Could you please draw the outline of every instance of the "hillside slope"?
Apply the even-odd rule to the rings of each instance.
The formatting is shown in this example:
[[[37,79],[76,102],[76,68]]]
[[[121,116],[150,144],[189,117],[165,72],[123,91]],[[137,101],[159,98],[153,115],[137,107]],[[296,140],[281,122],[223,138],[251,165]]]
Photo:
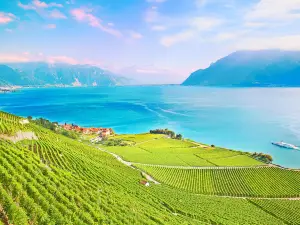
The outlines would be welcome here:
[[[129,83],[129,80],[123,77],[114,74],[108,71],[94,66],[84,65],[56,64],[51,64],[40,62],[34,62],[30,63],[13,63],[6,65],[0,65],[0,80],[9,84],[14,85],[60,85],[83,86],[105,86],[124,85]]]
[[[201,69],[192,73],[183,83],[183,85],[221,86],[238,86],[242,87],[263,86],[300,86],[300,52],[294,52],[275,50],[264,50],[262,51],[239,51],[231,54],[210,65],[207,69]]]
[[[0,220],[5,224],[23,225],[28,224],[170,224],[226,224],[230,225],[245,224],[257,224],[261,225],[280,224],[299,224],[300,201],[294,200],[273,200],[219,197],[215,196],[196,195],[163,184],[155,185],[151,183],[150,187],[145,187],[138,182],[142,179],[140,172],[122,164],[111,155],[96,148],[58,134],[32,123],[25,123],[24,119],[4,112],[0,112]],[[23,140],[16,143],[8,141],[6,137],[13,137],[16,132],[30,132],[34,134],[35,140]]]

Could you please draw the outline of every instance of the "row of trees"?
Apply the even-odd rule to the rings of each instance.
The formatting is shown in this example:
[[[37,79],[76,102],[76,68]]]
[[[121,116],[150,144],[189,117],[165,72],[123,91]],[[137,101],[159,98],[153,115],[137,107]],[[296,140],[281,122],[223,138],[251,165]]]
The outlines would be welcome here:
[[[163,134],[167,135],[172,138],[175,139],[177,139],[182,140],[183,138],[184,137],[180,134],[177,134],[173,131],[170,130],[166,128],[167,129],[160,129],[150,130],[150,133],[153,134]]]
[[[252,154],[252,158],[253,157],[257,159],[266,163],[272,163],[273,159],[271,155],[262,153],[256,153],[256,152]]]

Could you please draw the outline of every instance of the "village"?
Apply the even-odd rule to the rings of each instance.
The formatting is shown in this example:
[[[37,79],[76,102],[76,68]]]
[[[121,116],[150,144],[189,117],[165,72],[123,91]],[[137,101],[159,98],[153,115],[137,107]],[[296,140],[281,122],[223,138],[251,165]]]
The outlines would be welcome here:
[[[93,143],[100,141],[109,137],[113,135],[114,133],[113,129],[111,128],[96,128],[92,127],[88,128],[81,127],[77,125],[73,124],[69,124],[65,123],[64,125],[61,125],[62,128],[68,131],[72,131],[84,134],[85,135],[99,135],[96,137],[91,139],[90,141]]]

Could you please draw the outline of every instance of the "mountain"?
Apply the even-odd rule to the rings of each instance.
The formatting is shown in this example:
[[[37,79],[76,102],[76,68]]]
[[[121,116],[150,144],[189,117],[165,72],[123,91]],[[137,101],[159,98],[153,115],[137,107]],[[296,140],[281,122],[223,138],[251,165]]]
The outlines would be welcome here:
[[[104,70],[95,66],[85,65],[74,65],[58,63],[54,64],[50,64],[42,62],[31,62],[27,63],[12,63],[5,65],[0,65],[0,84],[5,82],[12,85],[60,85],[83,86],[107,86],[124,85],[129,83],[130,81],[123,77],[118,76],[106,70]]]
[[[30,83],[30,81],[28,77],[21,76],[20,73],[19,73],[13,69],[5,65],[0,65],[0,85],[14,84],[15,85],[25,85],[29,83]]]
[[[235,86],[239,87],[264,86],[300,86],[300,52],[294,51],[268,50],[262,50],[260,51],[237,51],[223,58],[212,64],[206,69],[201,69],[192,73],[183,83],[183,85],[221,86]]]

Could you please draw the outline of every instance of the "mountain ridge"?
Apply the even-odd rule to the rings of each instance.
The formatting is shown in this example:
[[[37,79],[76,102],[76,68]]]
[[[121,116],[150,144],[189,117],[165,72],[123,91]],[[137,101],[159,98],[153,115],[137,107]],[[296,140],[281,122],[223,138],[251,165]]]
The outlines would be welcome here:
[[[0,64],[0,85],[7,84],[11,85],[28,86],[45,86],[49,85],[62,86],[110,86],[125,85],[130,83],[129,79],[122,77],[111,72],[100,68],[95,66],[85,65],[74,65],[61,63],[57,63],[51,64],[44,62],[29,62],[25,63],[14,63]]]
[[[220,86],[254,87],[282,86],[286,87],[300,86],[300,52],[296,51],[266,50],[261,50],[259,51],[238,51],[218,60],[205,69],[200,69],[192,73],[181,85]]]

